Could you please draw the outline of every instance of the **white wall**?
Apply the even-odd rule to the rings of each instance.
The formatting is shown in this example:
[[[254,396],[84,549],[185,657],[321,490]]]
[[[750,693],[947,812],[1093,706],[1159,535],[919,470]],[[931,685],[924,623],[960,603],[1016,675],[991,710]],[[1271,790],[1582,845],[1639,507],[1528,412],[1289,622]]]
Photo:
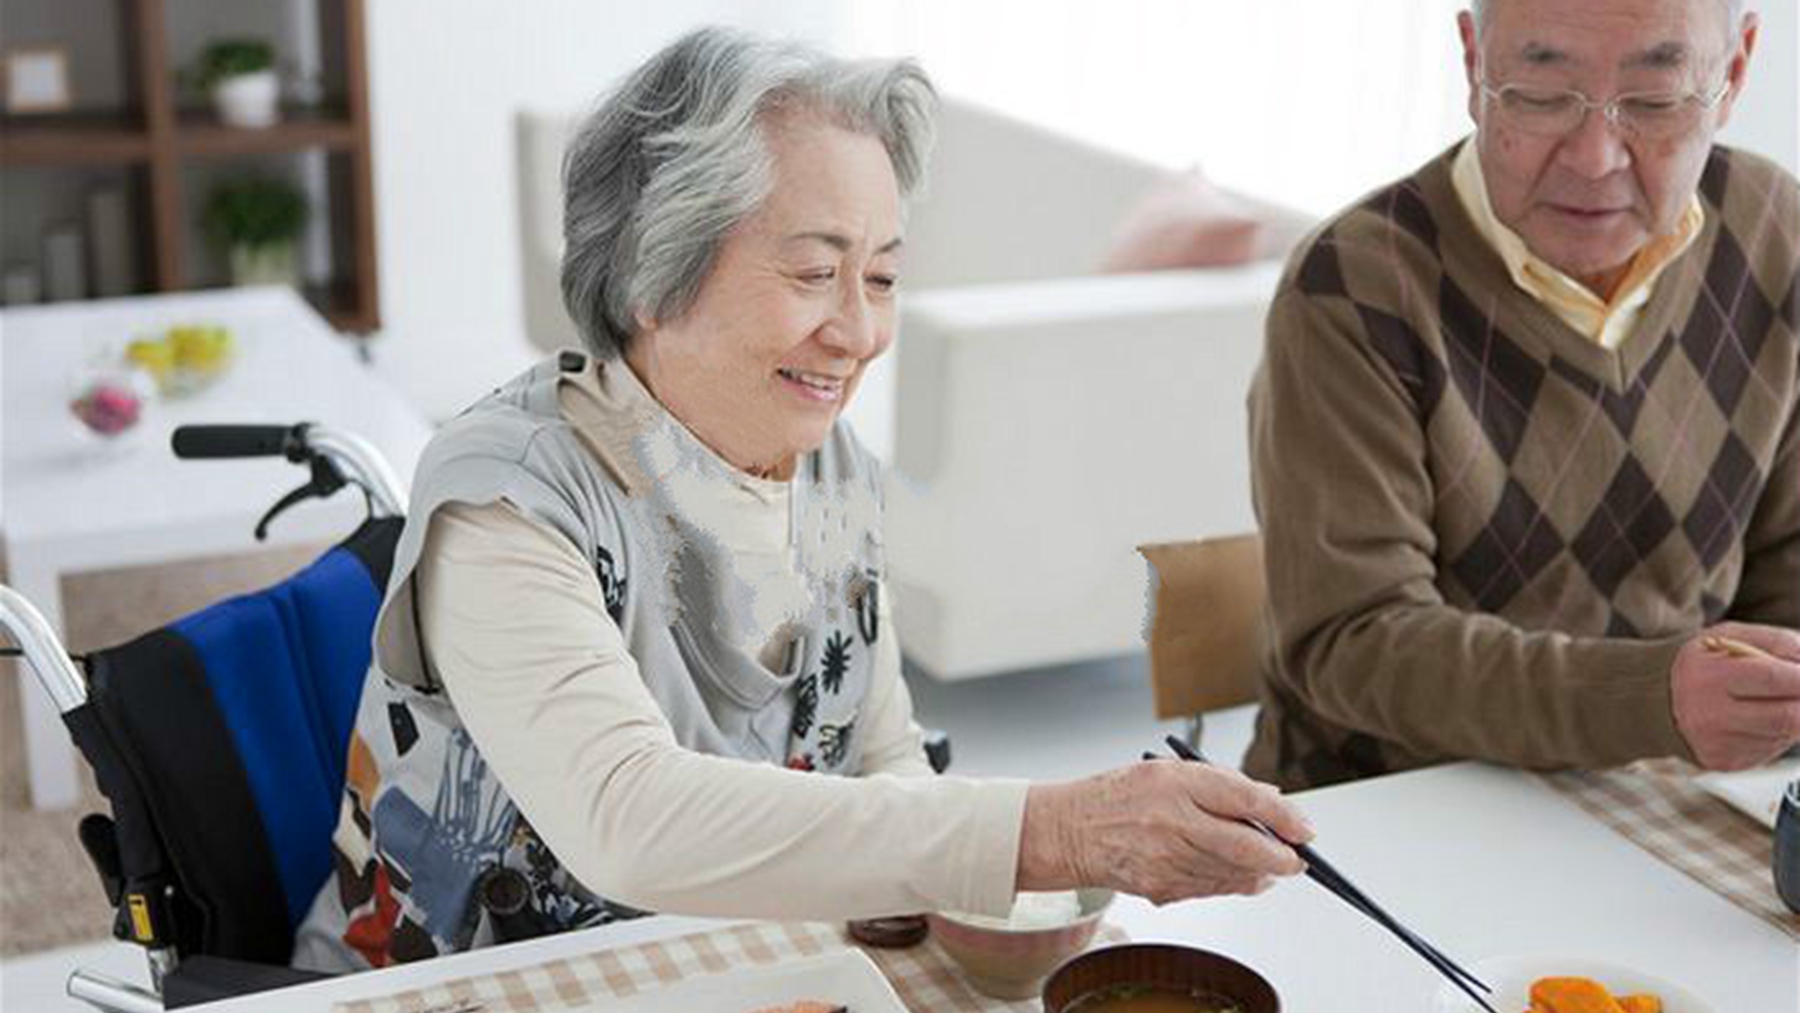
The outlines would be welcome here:
[[[440,0],[380,0],[367,6],[384,331],[374,347],[376,367],[434,418],[445,418],[536,357],[523,336],[513,118],[520,109],[580,108],[640,60],[681,31],[702,23],[723,22],[873,52],[903,40],[870,25],[867,9],[843,0],[519,0],[506,4],[445,3]],[[1793,0],[1756,0],[1766,24],[1749,91],[1740,104],[1726,139],[1768,154],[1800,172],[1800,30]],[[1041,11],[1019,16],[1014,32],[982,43],[994,75],[1022,73],[1036,45],[1033,26],[1066,16],[1049,0]],[[1133,7],[1083,0],[1088,14],[1111,7],[1116,17],[1132,17]],[[1454,36],[1447,26],[1439,40],[1453,58]],[[986,7],[1001,0],[965,0]]]
[[[587,105],[612,82],[680,32],[704,23],[719,22],[825,41],[833,29],[835,13],[828,0],[747,3],[742,0],[605,0],[520,0],[504,4],[446,3],[441,0],[380,0],[367,6],[383,333],[373,348],[376,368],[434,419],[446,418],[535,358],[523,335],[513,121],[520,108],[577,108]]]
[[[1759,12],[1762,24],[1757,50],[1753,56],[1749,82],[1722,137],[1726,143],[1741,146],[1773,158],[1793,172],[1800,175],[1800,5],[1794,0],[1755,0],[1750,6]]]
[[[1208,3],[1180,0],[1050,0],[1054,13],[1045,16],[1043,0],[861,0],[851,25],[853,45],[876,52],[917,54],[946,90],[1015,116],[1172,168],[1196,165],[1218,183],[1318,215],[1330,213],[1379,184],[1415,169],[1466,131],[1466,100],[1454,19],[1467,0],[1407,0],[1360,4],[1341,0],[1257,0],[1253,3]]]
[[[846,43],[857,51],[919,55],[944,89],[998,110],[1171,167],[1198,163],[1215,181],[1315,213],[1330,213],[1377,185],[1408,172],[1471,130],[1456,18],[1468,0],[1398,0],[1361,4],[1330,0],[1274,0],[1229,4],[1171,0],[859,0],[847,20]],[[1750,0],[1766,22],[1750,81],[1726,141],[1771,155],[1791,169],[1800,169],[1796,106],[1800,83],[1795,0]]]

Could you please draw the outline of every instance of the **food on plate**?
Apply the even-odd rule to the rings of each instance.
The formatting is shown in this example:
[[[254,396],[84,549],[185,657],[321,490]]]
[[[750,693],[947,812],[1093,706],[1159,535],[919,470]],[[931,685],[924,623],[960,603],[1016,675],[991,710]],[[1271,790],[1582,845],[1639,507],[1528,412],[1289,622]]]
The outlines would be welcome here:
[[[222,326],[189,324],[172,326],[161,335],[131,341],[126,350],[126,358],[134,365],[148,373],[155,379],[160,392],[167,396],[179,396],[197,392],[222,374],[232,356],[233,344],[230,332]]]
[[[94,380],[79,391],[70,403],[70,411],[92,431],[103,436],[115,436],[137,425],[143,410],[143,397],[126,378],[107,377]]]
[[[1124,984],[1106,987],[1080,997],[1066,1008],[1066,1013],[1241,1013],[1241,1007],[1232,1000],[1213,993],[1156,986]]]
[[[1586,977],[1546,977],[1534,980],[1529,993],[1531,1008],[1525,1013],[1664,1013],[1660,997],[1645,994],[1616,997],[1602,984]]]
[[[760,1008],[750,1013],[849,1013],[848,1008],[841,1004],[808,1000],[803,1000],[789,1005]]]
[[[1017,894],[1012,910],[1006,919],[965,913],[950,913],[950,917],[959,922],[982,928],[1016,931],[1031,931],[1059,928],[1077,921],[1082,913],[1078,894],[1074,891],[1034,892],[1026,891]]]

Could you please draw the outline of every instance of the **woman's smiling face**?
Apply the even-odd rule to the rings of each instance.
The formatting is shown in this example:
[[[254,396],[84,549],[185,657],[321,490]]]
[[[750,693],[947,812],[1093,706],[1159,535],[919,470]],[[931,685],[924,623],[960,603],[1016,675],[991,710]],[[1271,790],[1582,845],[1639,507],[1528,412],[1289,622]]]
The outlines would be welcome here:
[[[786,476],[796,456],[818,448],[855,391],[866,366],[888,348],[894,337],[900,242],[900,197],[889,154],[877,138],[838,127],[816,116],[798,112],[772,117],[763,127],[773,166],[773,186],[761,206],[726,234],[695,300],[678,318],[641,321],[625,355],[632,368],[670,412],[732,465],[755,474]]]

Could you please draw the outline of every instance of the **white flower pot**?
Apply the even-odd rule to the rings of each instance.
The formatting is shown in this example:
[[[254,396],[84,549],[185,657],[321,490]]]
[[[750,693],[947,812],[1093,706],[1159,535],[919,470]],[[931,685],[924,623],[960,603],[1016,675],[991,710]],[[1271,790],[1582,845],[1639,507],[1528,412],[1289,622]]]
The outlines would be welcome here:
[[[213,86],[212,96],[218,116],[227,125],[245,128],[261,128],[273,125],[278,119],[279,79],[273,68],[224,79]]]
[[[228,252],[229,266],[233,284],[238,286],[273,285],[299,286],[300,282],[295,241],[287,241],[256,246],[232,245]]]

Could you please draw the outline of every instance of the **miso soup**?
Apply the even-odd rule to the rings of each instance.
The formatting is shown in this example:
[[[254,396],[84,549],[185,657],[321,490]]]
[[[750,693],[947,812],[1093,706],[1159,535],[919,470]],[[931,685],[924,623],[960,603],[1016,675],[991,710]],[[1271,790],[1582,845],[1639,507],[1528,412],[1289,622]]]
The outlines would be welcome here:
[[[1066,1013],[1242,1013],[1242,1008],[1232,1000],[1211,993],[1159,986],[1119,985],[1098,990],[1081,997],[1066,1008]]]

